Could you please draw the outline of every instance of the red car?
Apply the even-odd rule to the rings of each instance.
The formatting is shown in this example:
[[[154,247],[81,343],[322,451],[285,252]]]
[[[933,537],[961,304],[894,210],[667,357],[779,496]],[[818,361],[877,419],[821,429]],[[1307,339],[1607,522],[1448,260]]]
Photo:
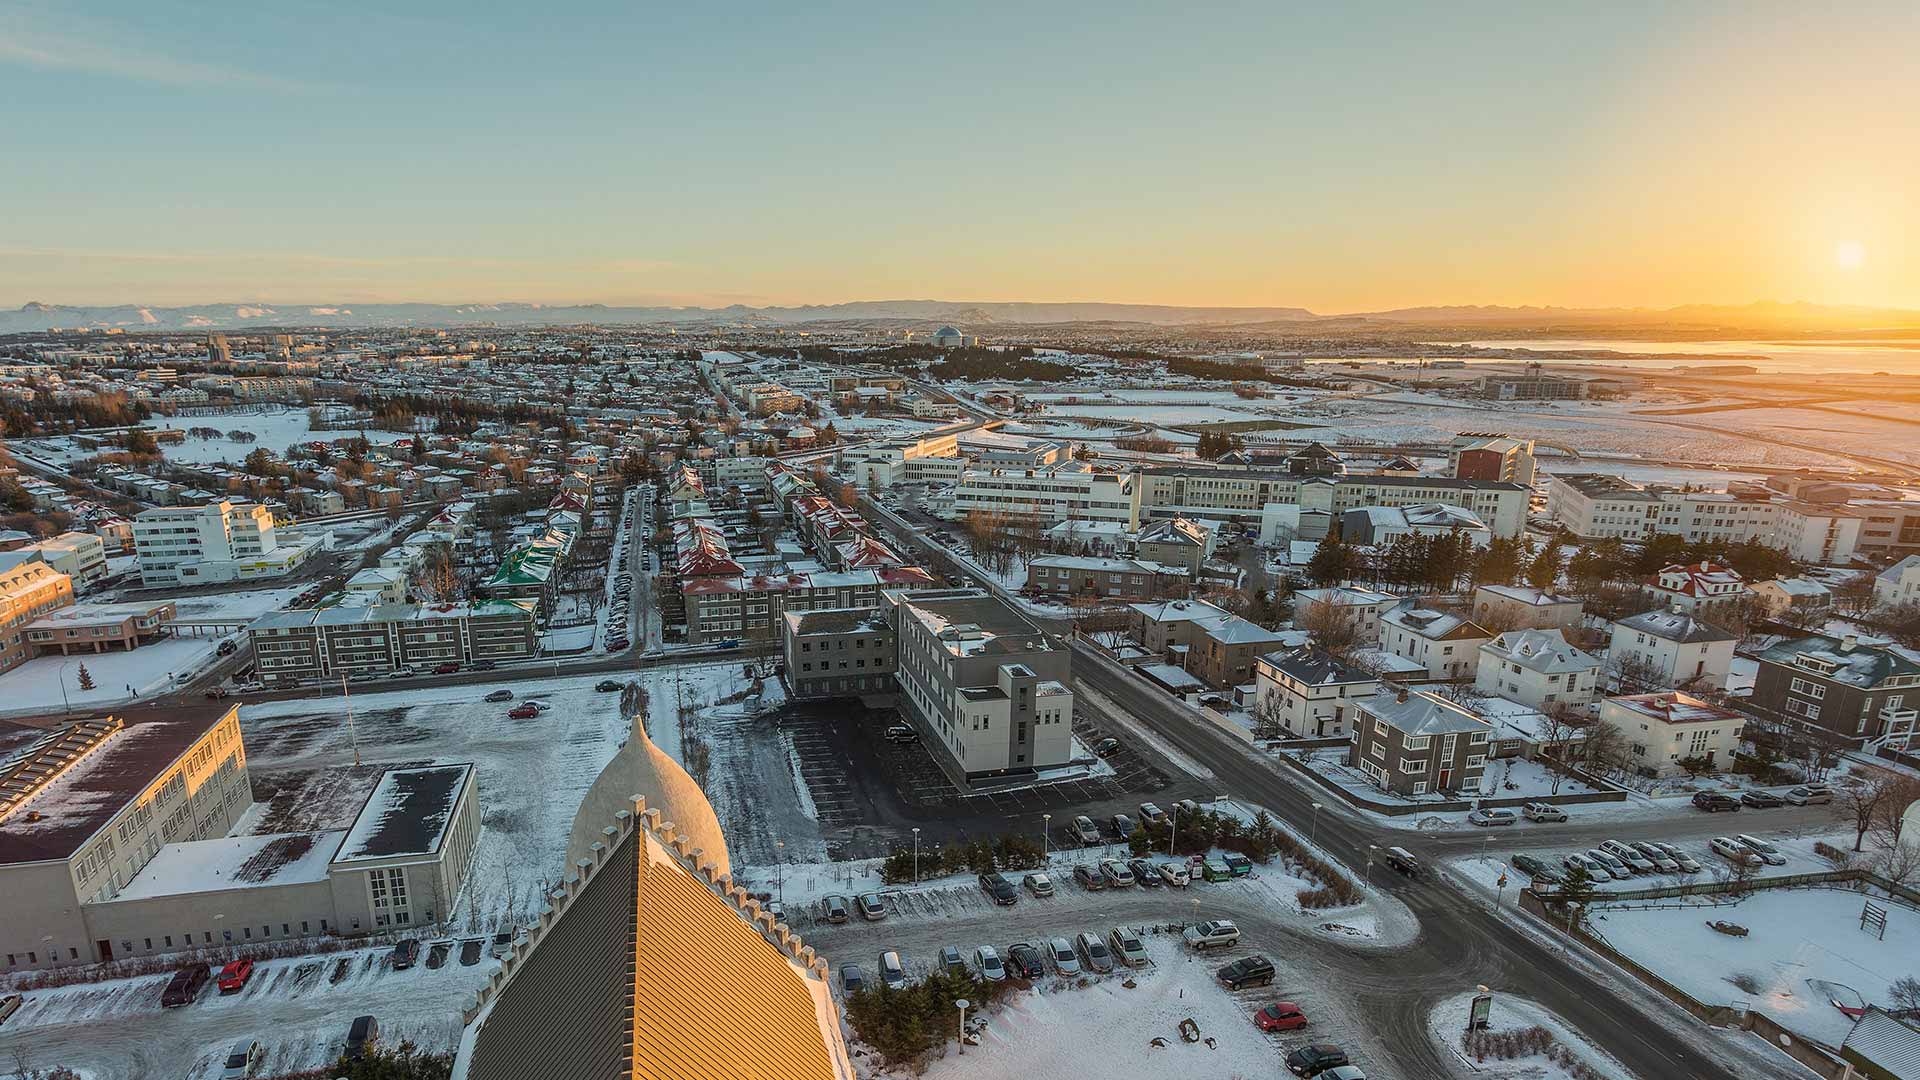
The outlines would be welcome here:
[[[235,993],[244,988],[254,970],[254,962],[250,959],[241,959],[228,963],[220,972],[217,982],[220,994]]]
[[[434,668],[432,673],[436,675],[443,675],[457,673],[460,669],[458,662],[447,662],[439,665]]]
[[[539,709],[531,704],[521,704],[510,710],[507,715],[514,719],[528,719],[538,717]]]
[[[1294,1030],[1305,1027],[1309,1020],[1296,1004],[1289,1002],[1277,1002],[1267,1006],[1255,1013],[1253,1019],[1259,1029],[1263,1032],[1272,1032]]]

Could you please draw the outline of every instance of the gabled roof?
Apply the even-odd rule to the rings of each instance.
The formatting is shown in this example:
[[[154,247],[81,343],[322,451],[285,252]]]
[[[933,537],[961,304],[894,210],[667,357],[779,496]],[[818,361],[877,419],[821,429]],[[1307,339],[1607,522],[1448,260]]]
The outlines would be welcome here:
[[[1738,641],[1741,635],[1686,613],[1657,609],[1618,620],[1615,625],[1617,629],[1640,632],[1678,643],[1692,643]]]
[[[1358,707],[1410,736],[1462,733],[1481,731],[1491,733],[1491,724],[1460,706],[1428,692],[1414,691],[1406,694],[1403,699],[1398,695],[1382,693],[1360,701]]]
[[[1371,672],[1348,663],[1312,644],[1284,651],[1266,654],[1260,660],[1304,685],[1333,685],[1375,682],[1375,677]]]
[[[1920,554],[1909,555],[1880,572],[1877,576],[1878,581],[1899,582],[1909,573],[1920,573]]]
[[[1558,628],[1511,631],[1501,634],[1482,647],[1482,651],[1489,651],[1521,667],[1546,674],[1588,671],[1600,666],[1599,660],[1571,645]]]
[[[1850,1031],[1842,1045],[1842,1056],[1858,1064],[1870,1064],[1896,1080],[1920,1080],[1920,1032],[1897,1020],[1877,1008],[1869,1007]]]
[[[1402,628],[1409,632],[1430,640],[1486,639],[1493,636],[1490,631],[1463,617],[1450,613],[1416,606],[1414,601],[1409,600],[1381,615],[1382,622]]]

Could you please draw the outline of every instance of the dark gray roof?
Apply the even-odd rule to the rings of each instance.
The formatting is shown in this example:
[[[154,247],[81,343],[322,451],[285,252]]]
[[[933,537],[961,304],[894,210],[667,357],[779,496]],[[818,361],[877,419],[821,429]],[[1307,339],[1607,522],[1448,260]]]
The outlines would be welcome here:
[[[1393,695],[1381,693],[1358,703],[1360,708],[1410,736],[1491,731],[1491,724],[1458,705],[1430,693],[1416,691],[1406,695],[1404,701]]]
[[[1667,640],[1686,643],[1737,641],[1740,635],[1686,613],[1658,609],[1619,620],[1615,625],[1629,630],[1648,633]]]
[[[433,853],[438,850],[450,825],[455,805],[474,768],[469,763],[387,771],[382,777],[334,857],[335,862]]]
[[[1778,643],[1759,654],[1760,660],[1801,670],[1810,670],[1796,661],[1803,657],[1831,667],[1830,671],[1814,670],[1814,674],[1849,685],[1871,689],[1893,676],[1920,675],[1920,656],[1894,646],[1857,642],[1850,647],[1843,640],[1824,635],[1813,636]]]
[[[845,608],[786,613],[786,620],[796,635],[841,634],[860,632],[877,632],[887,630],[888,625],[882,612],[875,608]]]
[[[1305,685],[1324,685],[1375,681],[1375,676],[1370,672],[1341,660],[1317,646],[1307,645],[1284,651],[1267,654],[1262,659],[1276,669]]]

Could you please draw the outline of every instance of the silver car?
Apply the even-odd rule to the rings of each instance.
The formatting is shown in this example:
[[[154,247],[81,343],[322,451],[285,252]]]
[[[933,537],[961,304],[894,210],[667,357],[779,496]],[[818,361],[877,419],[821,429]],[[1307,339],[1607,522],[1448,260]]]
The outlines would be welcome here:
[[[1075,939],[1082,959],[1084,968],[1095,973],[1111,973],[1114,968],[1113,956],[1100,936],[1091,932],[1083,932]]]
[[[249,1041],[235,1044],[226,1057],[221,1075],[221,1080],[243,1080],[252,1076],[264,1057],[264,1049],[258,1041]]]
[[[1109,932],[1108,941],[1112,953],[1121,963],[1129,967],[1139,967],[1148,963],[1148,956],[1141,938],[1133,931],[1124,927],[1115,927]]]
[[[1788,860],[1785,855],[1773,844],[1749,834],[1739,834],[1736,838],[1739,842],[1759,856],[1765,864],[1775,866],[1785,866]]]
[[[1680,871],[1679,862],[1655,843],[1644,841],[1632,843],[1633,848],[1652,863],[1657,871],[1663,873],[1675,873]]]
[[[1004,981],[1007,973],[1004,965],[995,948],[991,946],[981,946],[975,950],[973,957],[974,969],[983,980],[994,982]]]
[[[1077,956],[1071,943],[1064,937],[1050,938],[1047,944],[1047,952],[1058,974],[1065,976],[1073,976],[1081,973],[1081,967]]]
[[[1687,874],[1699,873],[1702,869],[1701,864],[1685,851],[1674,844],[1662,842],[1653,844],[1677,863],[1679,873]]]
[[[1603,850],[1597,848],[1588,850],[1585,854],[1590,862],[1598,865],[1611,877],[1618,880],[1627,880],[1633,876],[1632,870],[1622,861]]]

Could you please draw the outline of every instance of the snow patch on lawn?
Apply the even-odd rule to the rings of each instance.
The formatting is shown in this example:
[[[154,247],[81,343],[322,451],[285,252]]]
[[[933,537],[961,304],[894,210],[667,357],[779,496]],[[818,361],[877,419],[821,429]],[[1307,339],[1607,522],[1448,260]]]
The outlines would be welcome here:
[[[1429,1030],[1436,1041],[1462,1057],[1478,1075],[1504,1080],[1576,1080],[1576,1073],[1543,1054],[1509,1059],[1491,1057],[1475,1062],[1462,1053],[1462,1035],[1466,1029],[1474,993],[1463,993],[1442,1001],[1429,1015]],[[1590,1069],[1609,1080],[1634,1080],[1633,1075],[1615,1060],[1560,1021],[1554,1013],[1524,998],[1495,994],[1489,1016],[1489,1030],[1495,1034],[1518,1031],[1537,1026],[1552,1034],[1558,1047],[1565,1048]]]

